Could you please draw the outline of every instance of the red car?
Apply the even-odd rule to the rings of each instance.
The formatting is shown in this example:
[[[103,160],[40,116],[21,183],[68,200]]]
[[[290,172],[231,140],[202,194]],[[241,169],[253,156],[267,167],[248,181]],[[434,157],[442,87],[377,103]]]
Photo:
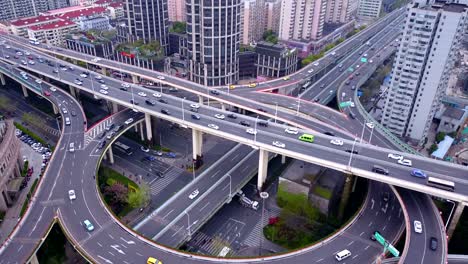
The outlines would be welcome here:
[[[52,94],[48,91],[44,91],[44,95],[46,96],[50,96]]]

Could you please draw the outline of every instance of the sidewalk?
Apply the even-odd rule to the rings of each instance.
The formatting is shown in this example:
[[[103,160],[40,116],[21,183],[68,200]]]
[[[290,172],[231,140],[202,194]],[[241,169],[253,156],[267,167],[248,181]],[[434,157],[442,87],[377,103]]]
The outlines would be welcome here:
[[[21,211],[23,204],[30,189],[35,179],[39,177],[42,160],[42,155],[36,152],[28,145],[21,142],[20,157],[26,157],[29,162],[29,166],[34,168],[34,171],[29,182],[28,183],[27,187],[22,190],[18,198],[15,202],[13,206],[7,210],[4,220],[0,226],[0,244],[3,243],[12,231],[19,220],[20,220],[19,215]]]

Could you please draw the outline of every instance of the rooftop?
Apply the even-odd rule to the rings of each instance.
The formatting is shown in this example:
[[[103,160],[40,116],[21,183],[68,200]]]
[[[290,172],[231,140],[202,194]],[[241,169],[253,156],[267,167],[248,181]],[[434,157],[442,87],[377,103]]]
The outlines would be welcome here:
[[[465,111],[464,110],[452,107],[449,107],[444,111],[443,116],[449,117],[453,119],[460,120],[462,119],[465,113]]]
[[[62,19],[64,20],[59,20],[59,21],[47,24],[38,26],[31,26],[30,29],[34,31],[47,30],[59,28],[70,27],[68,26],[77,25],[73,22],[68,20],[66,20]]]
[[[15,20],[11,22],[12,25],[17,26],[22,26],[33,25],[39,23],[44,23],[44,22],[57,20],[57,18],[52,16],[35,16],[37,17],[32,17]]]
[[[91,8],[87,8],[61,14],[57,15],[57,17],[68,19],[71,19],[83,16],[89,16],[95,14],[100,14],[106,11],[107,10],[103,7],[89,7]]]
[[[121,2],[113,2],[108,5],[111,7],[115,7],[113,8],[119,7],[123,7],[123,3]]]
[[[115,1],[113,0],[98,0],[94,2],[94,4],[99,5],[105,4],[107,3],[111,3]]]
[[[44,13],[47,15],[57,15],[70,12],[76,11],[88,8],[89,7],[83,6],[78,5],[76,6],[72,6],[58,9],[50,10]]]

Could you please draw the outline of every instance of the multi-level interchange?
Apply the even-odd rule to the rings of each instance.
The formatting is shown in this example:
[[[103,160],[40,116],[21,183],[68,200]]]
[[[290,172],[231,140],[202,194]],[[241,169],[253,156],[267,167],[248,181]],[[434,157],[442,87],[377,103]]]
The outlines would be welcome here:
[[[0,75],[3,86],[6,76],[20,83],[25,94],[32,92],[44,97],[63,118],[62,131],[54,152],[26,212],[0,249],[0,263],[37,263],[36,253],[54,222],[59,222],[69,240],[83,257],[93,263],[145,263],[151,256],[165,263],[331,263],[338,260],[337,253],[346,248],[352,254],[345,263],[373,263],[382,252],[382,247],[368,246],[368,239],[377,230],[384,230],[389,243],[397,242],[406,228],[404,250],[393,260],[402,263],[445,263],[450,260],[447,254],[447,237],[452,233],[468,199],[467,167],[422,156],[394,135],[411,139],[416,144],[426,136],[442,95],[447,87],[447,73],[453,69],[455,46],[459,45],[468,10],[464,4],[415,3],[392,12],[326,53],[324,57],[283,78],[235,86],[243,69],[239,68],[238,56],[242,25],[239,10],[244,4],[241,0],[209,1],[186,0],[189,81],[164,73],[55,46],[11,34],[0,34]],[[266,179],[269,160],[277,154],[369,179],[369,190],[363,205],[353,219],[327,239],[306,248],[282,254],[244,259],[227,259],[196,255],[174,249],[186,241],[226,203],[230,202],[239,190],[258,173],[257,189],[261,191]],[[188,127],[192,132],[193,160],[203,157],[203,135],[208,134],[239,143],[213,165],[132,228],[119,221],[105,204],[98,188],[95,176],[103,158],[108,157],[113,164],[112,143],[126,131],[137,126],[148,139],[152,138],[155,117]],[[325,1],[316,1],[315,7],[325,6],[312,11],[312,1],[281,1],[289,8],[288,19],[281,20],[279,33],[294,38],[315,38],[322,34],[323,20],[344,21],[350,17],[350,10],[326,12]],[[138,38],[165,39],[161,44],[162,49],[168,50],[167,33],[167,4],[163,1],[128,1],[127,7],[133,11],[128,19],[129,31]],[[380,124],[369,115],[358,100],[356,89],[396,50],[396,57]],[[87,93],[108,101],[112,106],[112,115],[89,128],[83,109],[76,97],[80,93]],[[199,99],[198,103],[138,85],[142,79],[195,94]],[[452,200],[457,204],[447,228],[429,195]],[[99,138],[99,129],[112,124],[122,127],[111,139]],[[379,2],[359,1],[359,13],[375,17],[373,9]],[[382,193],[391,193],[385,214],[374,208],[375,201],[380,201]],[[353,105],[338,112],[324,105],[336,97],[338,102]],[[125,73],[132,78],[133,84],[106,75],[110,71]],[[248,42],[256,41],[259,29],[249,28],[242,39]],[[438,250],[428,250],[430,236],[438,241]],[[248,116],[246,112],[255,113],[269,121],[261,126],[259,119]],[[93,232],[87,232],[82,225],[85,218],[94,226]],[[303,85],[298,97],[279,95],[288,93]],[[69,86],[70,93],[53,85],[52,81]],[[68,190],[75,190],[76,199],[69,201]],[[415,221],[419,221],[424,232],[418,235]],[[88,73],[92,65],[100,68],[101,72]],[[358,8],[357,2],[346,1],[347,6]],[[250,3],[250,12],[256,12],[256,3]],[[198,110],[195,116],[189,109],[195,104]],[[189,198],[194,189],[198,190],[196,199]],[[240,125],[241,120],[253,125],[249,128]],[[239,113],[228,112],[225,108],[237,108]],[[248,23],[258,23],[258,18],[250,17]],[[303,14],[295,11],[300,8],[311,11]],[[330,1],[330,8],[336,8],[337,1]],[[354,68],[354,78],[350,78],[349,68]],[[64,114],[64,110],[74,111],[75,115]],[[147,17],[158,17],[157,23]],[[317,11],[316,18],[307,17]],[[170,16],[179,16],[174,9]],[[105,81],[105,90],[98,80]],[[75,70],[60,70],[71,67]]]

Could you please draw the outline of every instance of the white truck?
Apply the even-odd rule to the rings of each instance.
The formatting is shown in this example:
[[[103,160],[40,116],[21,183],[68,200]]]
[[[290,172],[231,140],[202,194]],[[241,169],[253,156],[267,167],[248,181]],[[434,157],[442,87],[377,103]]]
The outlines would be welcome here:
[[[258,205],[259,205],[258,201],[255,201],[250,199],[246,196],[245,195],[242,191],[240,191],[236,194],[239,196],[239,201],[243,206],[251,208],[255,210],[258,210]]]

